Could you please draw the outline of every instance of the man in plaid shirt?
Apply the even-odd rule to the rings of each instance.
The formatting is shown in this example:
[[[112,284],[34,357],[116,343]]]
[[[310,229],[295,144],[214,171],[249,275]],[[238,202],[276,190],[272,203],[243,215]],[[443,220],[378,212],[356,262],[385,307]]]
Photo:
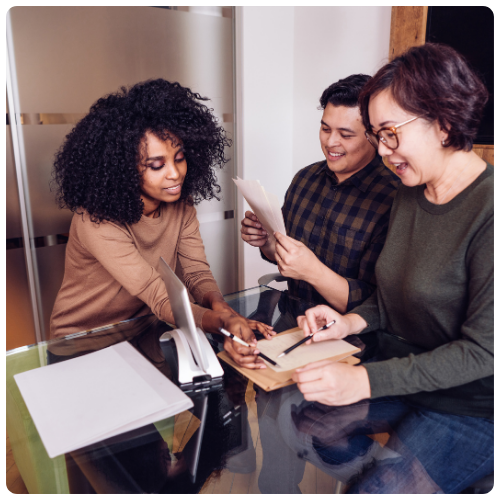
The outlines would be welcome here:
[[[282,208],[287,234],[268,235],[253,212],[247,211],[241,227],[242,239],[251,245],[260,248],[263,258],[277,265],[281,274],[288,278],[289,293],[309,302],[329,304],[341,313],[345,313],[364,301],[375,289],[375,265],[386,238],[390,211],[400,179],[383,164],[381,158],[365,136],[358,104],[359,93],[370,77],[366,75],[352,75],[333,84],[324,91],[320,99],[323,110],[320,132],[320,141],[325,160],[313,164],[299,171],[294,178],[286,194]]]

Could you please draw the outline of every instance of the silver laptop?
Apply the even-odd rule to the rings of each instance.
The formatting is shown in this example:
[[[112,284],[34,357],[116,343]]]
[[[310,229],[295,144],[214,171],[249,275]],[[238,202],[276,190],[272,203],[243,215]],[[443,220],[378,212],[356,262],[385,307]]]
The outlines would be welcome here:
[[[198,365],[206,373],[210,365],[201,346],[199,336],[194,320],[188,294],[186,288],[162,257],[160,257],[159,267],[159,271],[165,283],[173,314],[176,327],[183,332],[188,342],[195,360]]]

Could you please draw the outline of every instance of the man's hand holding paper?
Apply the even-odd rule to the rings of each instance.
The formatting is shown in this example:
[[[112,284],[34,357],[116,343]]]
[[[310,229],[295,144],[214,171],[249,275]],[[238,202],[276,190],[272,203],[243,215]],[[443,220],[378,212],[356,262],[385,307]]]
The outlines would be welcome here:
[[[286,231],[280,206],[280,202],[276,195],[266,192],[257,180],[245,180],[238,178],[233,180],[263,227],[267,232],[271,236],[276,230],[286,235]]]
[[[262,247],[268,243],[270,236],[266,230],[265,230],[257,217],[254,213],[250,211],[245,211],[245,218],[241,222],[241,229],[242,239],[247,243],[255,247]]]
[[[321,275],[323,266],[314,253],[301,242],[278,232],[274,235],[276,240],[275,253],[279,271],[283,276],[294,279],[299,280],[309,281],[311,276],[316,274]]]

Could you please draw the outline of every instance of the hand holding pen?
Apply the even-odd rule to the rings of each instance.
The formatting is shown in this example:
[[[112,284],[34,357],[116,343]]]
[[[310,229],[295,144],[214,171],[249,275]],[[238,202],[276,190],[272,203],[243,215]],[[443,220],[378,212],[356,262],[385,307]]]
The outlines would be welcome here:
[[[312,333],[314,336],[314,341],[318,342],[330,339],[342,339],[349,335],[359,333],[366,328],[367,322],[357,314],[348,313],[342,315],[330,307],[325,305],[319,305],[305,311],[305,314],[297,317],[298,326],[303,330],[305,337]],[[335,319],[335,327],[318,329],[318,325],[327,324]]]
[[[224,335],[224,350],[230,356],[233,361],[243,368],[254,369],[263,369],[267,367],[263,360],[257,356],[257,340],[248,320],[237,314],[231,314],[223,317],[223,321],[213,326],[212,329],[206,329],[206,331],[211,331],[215,333],[220,333],[219,326],[231,333],[232,332],[238,337],[246,342],[250,346],[248,347],[234,340],[230,337]]]
[[[219,332],[226,336],[230,338],[234,341],[243,345],[247,347],[252,347],[251,345],[223,328],[219,328]],[[259,352],[257,355],[267,361],[274,366],[279,366],[277,363],[265,355]]]
[[[298,342],[290,347],[284,351],[279,355],[278,354],[278,358],[282,357],[286,355],[292,351],[312,338],[315,334],[319,332],[327,329],[331,326],[336,323],[336,320],[332,320],[314,332],[313,332],[306,336]]]

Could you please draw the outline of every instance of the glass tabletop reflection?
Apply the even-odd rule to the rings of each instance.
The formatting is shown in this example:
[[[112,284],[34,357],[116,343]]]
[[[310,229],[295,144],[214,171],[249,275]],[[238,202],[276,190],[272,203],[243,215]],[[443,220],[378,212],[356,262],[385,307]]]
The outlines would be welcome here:
[[[346,407],[330,407],[305,400],[295,385],[269,392],[264,391],[224,363],[224,383],[190,395],[194,403],[193,408],[178,415],[67,454],[64,458],[70,493],[337,493],[349,488],[355,489],[365,476],[377,475],[399,481],[421,481],[423,492],[434,492],[435,486],[412,448],[394,429],[402,410],[396,397],[380,412],[366,401]],[[172,326],[160,321],[152,314],[90,331],[79,333],[26,348],[46,353],[48,363],[60,362],[127,340],[167,377],[175,381],[175,355],[169,342],[159,342],[159,337]],[[261,286],[226,296],[226,301],[243,316],[272,325],[278,333],[297,326],[296,318],[314,305],[292,298],[287,293]],[[217,352],[223,348],[223,336],[208,335],[211,346]],[[363,348],[362,342],[357,338],[346,339]]]

